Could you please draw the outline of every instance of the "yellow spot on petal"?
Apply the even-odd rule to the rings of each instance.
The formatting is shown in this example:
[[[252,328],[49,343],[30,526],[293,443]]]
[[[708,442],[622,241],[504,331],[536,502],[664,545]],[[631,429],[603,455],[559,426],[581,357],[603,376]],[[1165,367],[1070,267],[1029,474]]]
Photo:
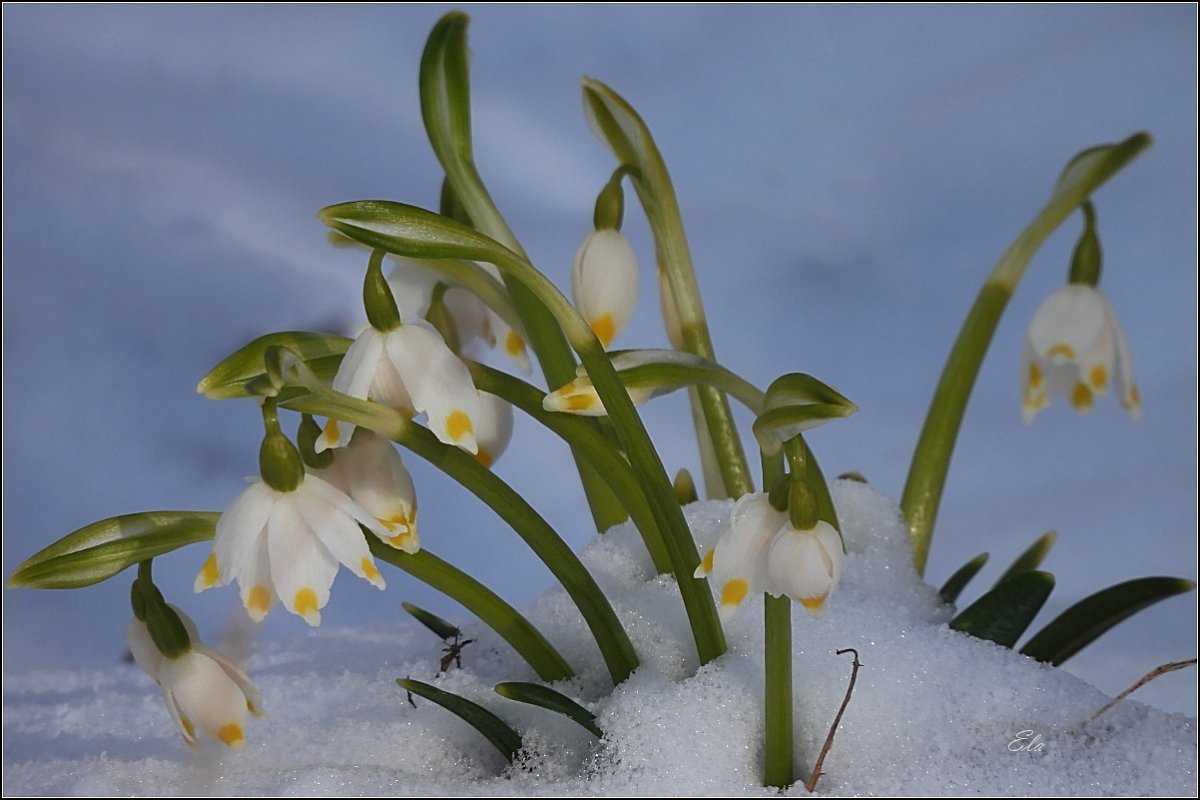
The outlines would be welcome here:
[[[737,578],[727,581],[722,588],[720,604],[724,605],[739,605],[745,597],[748,591],[748,582],[744,579]]]
[[[253,587],[248,596],[246,602],[246,607],[253,615],[258,613],[260,620],[267,612],[271,603],[271,592],[267,587],[260,584]]]
[[[590,408],[595,404],[596,398],[594,395],[586,394],[576,394],[566,397],[566,406],[568,410],[584,410]]]
[[[415,536],[412,531],[407,529],[397,535],[384,540],[390,545],[398,549],[405,549]]]
[[[181,716],[180,719],[180,723],[185,735],[185,740],[190,742],[195,740],[195,731],[191,722],[188,718]]]
[[[808,597],[800,598],[801,603],[810,614],[815,614],[822,610],[825,602],[828,596],[828,592],[815,597]]]
[[[336,419],[331,418],[326,421],[323,431],[326,442],[329,446],[334,446],[340,439],[338,423]]]
[[[480,447],[475,456],[476,461],[486,468],[490,468],[494,461],[493,456],[484,448]]]
[[[526,347],[525,342],[514,332],[510,330],[506,336],[505,345],[506,352],[511,356],[518,356],[526,351]]]
[[[1089,381],[1093,389],[1097,391],[1101,391],[1105,389],[1108,381],[1108,376],[1107,371],[1103,365],[1096,364],[1092,369],[1089,376]]]
[[[1052,358],[1061,357],[1066,360],[1073,361],[1076,357],[1074,350],[1070,345],[1063,343],[1059,343],[1050,348],[1047,352],[1047,357]]]
[[[380,572],[372,561],[368,557],[364,556],[361,560],[360,567],[366,578],[374,582],[381,578]]]
[[[708,551],[704,556],[701,563],[701,570],[706,575],[712,572],[715,553],[715,548]]]
[[[615,326],[615,322],[611,314],[606,314],[590,322],[592,330],[605,348],[607,348],[614,338],[616,333]]]
[[[466,435],[473,432],[473,427],[470,419],[466,413],[460,410],[455,410],[447,417],[446,424],[447,434],[453,441],[457,442]]]
[[[1091,390],[1083,383],[1077,383],[1072,391],[1071,402],[1074,408],[1078,411],[1085,411],[1091,408],[1093,404],[1093,395]]]
[[[217,734],[218,738],[225,744],[236,749],[240,749],[244,744],[244,735],[241,726],[234,724],[228,724],[220,728]]]
[[[313,588],[307,587],[303,587],[297,591],[293,599],[293,606],[295,613],[303,617],[308,621],[310,625],[317,625],[320,621],[320,616],[318,612],[317,596]]]
[[[1043,381],[1043,375],[1039,366],[1035,363],[1030,363],[1029,368],[1029,374],[1028,383],[1030,388],[1035,390],[1041,388]]]
[[[209,588],[215,585],[220,579],[220,573],[214,552],[209,555],[201,570],[199,578],[203,588]]]

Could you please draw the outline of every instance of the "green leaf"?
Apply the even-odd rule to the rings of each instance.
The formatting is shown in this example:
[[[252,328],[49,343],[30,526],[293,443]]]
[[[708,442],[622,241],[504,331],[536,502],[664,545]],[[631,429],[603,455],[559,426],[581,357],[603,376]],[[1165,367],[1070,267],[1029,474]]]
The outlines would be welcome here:
[[[1022,574],[1035,569],[1041,564],[1056,540],[1056,532],[1052,530],[1047,532],[1040,537],[1012,563],[996,582],[996,585]]]
[[[462,697],[419,681],[407,678],[400,678],[395,681],[401,688],[430,700],[458,716],[477,730],[486,738],[511,762],[521,747],[521,736],[494,714],[481,706]]]
[[[772,382],[766,391],[763,405],[764,411],[795,405],[822,404],[840,405],[847,409],[845,416],[858,410],[858,406],[828,385],[812,376],[804,373],[789,373],[779,377]]]
[[[999,584],[950,621],[949,628],[1011,648],[1031,623],[1053,589],[1054,577],[1050,573],[1039,571],[1030,571]]]
[[[269,346],[283,346],[295,352],[321,379],[330,380],[335,375],[341,358],[354,340],[333,334],[297,331],[286,331],[264,335],[247,344],[218,363],[197,385],[197,392],[211,399],[228,399],[248,396],[243,386],[247,382],[265,374],[264,355]]]
[[[408,602],[402,602],[402,608],[415,618],[441,639],[446,640],[451,640],[461,636],[461,630],[449,622],[428,611]]]
[[[418,207],[392,201],[362,200],[333,205],[320,210],[319,216],[324,223],[353,239],[374,248],[408,257],[429,259],[454,258],[491,262],[513,260],[519,258],[502,245],[474,229],[452,219]]]
[[[72,533],[32,556],[17,568],[7,584],[9,588],[30,588],[57,589],[80,588],[98,583],[141,561],[161,555],[188,544],[211,539],[220,514],[216,512],[158,511],[117,516],[91,524]]]
[[[1124,582],[1104,589],[1080,601],[1065,611],[1031,638],[1020,651],[1024,655],[1058,666],[1117,624],[1141,610],[1166,598],[1192,590],[1196,587],[1192,581],[1179,578],[1165,577],[1147,577]]]
[[[752,430],[763,454],[769,457],[778,454],[784,442],[804,432],[833,419],[846,417],[855,411],[839,404],[811,403],[813,404],[783,406],[766,411],[759,415],[752,426]]]
[[[988,561],[990,555],[984,552],[967,562],[952,575],[939,590],[939,594],[945,603],[953,604],[961,592],[970,581]]]
[[[496,693],[506,698],[544,708],[561,714],[573,720],[598,738],[603,737],[603,732],[595,723],[595,715],[570,698],[548,687],[528,682],[506,682],[498,684],[494,687]]]

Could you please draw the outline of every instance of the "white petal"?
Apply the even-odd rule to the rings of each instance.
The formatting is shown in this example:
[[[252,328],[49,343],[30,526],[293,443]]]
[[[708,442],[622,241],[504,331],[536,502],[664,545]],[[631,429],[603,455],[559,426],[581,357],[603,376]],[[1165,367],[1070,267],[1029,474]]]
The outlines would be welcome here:
[[[318,492],[306,491],[305,487],[316,486],[315,481],[306,480],[304,485],[296,492],[295,504],[299,512],[330,555],[360,577],[365,579],[382,590],[386,585],[371,555],[361,529],[355,520],[325,500]]]
[[[715,544],[712,560],[711,581],[718,598],[718,610],[727,618],[746,598],[762,592],[768,583],[767,557],[771,541],[782,525],[786,524],[786,515],[770,506],[765,493],[745,495],[737,501],[731,513],[729,528]]]
[[[206,564],[197,577],[194,588],[197,592],[212,586],[225,586],[239,572],[241,563],[254,559],[261,539],[265,534],[265,527],[278,494],[260,479],[241,492],[219,518],[215,529],[213,555],[216,564]],[[217,575],[213,575],[212,570],[215,565]]]
[[[384,336],[369,325],[351,345],[344,356],[337,373],[331,385],[334,390],[360,399],[366,399],[377,369],[384,355]]]
[[[620,232],[613,229],[592,230],[576,253],[572,273],[572,291],[575,305],[606,348],[624,328],[632,316],[636,302],[638,287],[638,266],[632,246]]]
[[[387,351],[397,371],[403,376],[416,410],[427,414],[429,427],[442,442],[456,445],[474,455],[478,450],[474,432],[480,412],[478,396],[466,367],[445,344],[436,330],[417,323],[403,325],[387,334]]]
[[[202,644],[193,644],[193,648],[209,657],[219,664],[229,677],[240,689],[245,699],[245,703],[248,711],[257,716],[263,714],[263,706],[260,694],[241,667],[223,654]],[[193,641],[199,642],[198,638]]]
[[[1029,329],[1029,339],[1039,359],[1056,363],[1077,362],[1092,348],[1096,340],[1105,331],[1107,302],[1096,288],[1081,284],[1069,284],[1048,297],[1037,310]]]
[[[836,587],[841,577],[843,563],[842,544],[837,532],[831,525],[822,521],[812,531],[799,531],[787,525],[773,541],[769,555],[770,591],[774,594],[785,594],[803,605],[810,614],[816,616],[822,612],[825,603]]]
[[[476,458],[485,466],[491,466],[507,448],[512,436],[514,424],[514,416],[511,404],[499,397],[489,393],[479,392],[480,414],[475,432],[478,448]]]
[[[174,659],[166,659],[162,668],[163,686],[169,697],[169,704],[174,702],[186,739],[189,732],[181,721],[186,720],[195,727],[235,748],[243,745],[247,707],[245,696],[238,685],[217,662],[200,650],[193,649]]]
[[[328,601],[330,589],[338,569],[338,563],[320,541],[299,511],[293,497],[285,497],[277,503],[268,525],[268,543],[271,577],[276,592],[284,606],[290,611],[302,617],[312,626],[320,625],[320,610]]]
[[[415,260],[392,256],[393,267],[387,278],[387,282],[393,293],[401,320],[405,322],[425,317],[429,309],[434,288],[441,279],[440,274],[434,269]]]
[[[131,622],[128,633],[128,647],[135,662],[156,682],[160,682],[160,670],[163,657],[153,641],[146,624],[135,618]]]
[[[269,549],[269,532],[258,537],[253,551],[243,560],[235,564],[230,576],[238,581],[240,598],[251,619],[256,622],[262,622],[277,597],[271,576]]]
[[[350,497],[370,514],[377,526],[371,529],[384,541],[391,545],[414,553],[412,540],[417,513],[417,500],[414,485],[402,458],[390,441],[368,431],[361,430],[341,457],[350,485]]]
[[[1111,332],[1115,351],[1113,374],[1113,380],[1118,388],[1120,401],[1135,421],[1140,417],[1141,409],[1141,403],[1134,376],[1132,361],[1127,340],[1123,331],[1110,307],[1109,311]]]

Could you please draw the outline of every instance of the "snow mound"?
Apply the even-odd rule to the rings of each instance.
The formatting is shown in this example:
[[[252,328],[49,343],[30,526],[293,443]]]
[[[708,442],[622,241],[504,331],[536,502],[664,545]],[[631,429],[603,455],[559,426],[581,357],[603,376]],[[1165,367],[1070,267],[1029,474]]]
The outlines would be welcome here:
[[[4,793],[26,795],[755,795],[777,795],[761,786],[762,600],[748,600],[726,627],[729,652],[700,668],[673,579],[655,576],[636,530],[624,525],[596,538],[581,554],[625,625],[643,661],[636,673],[614,690],[581,618],[562,590],[550,590],[527,614],[580,673],[555,687],[591,708],[605,734],[599,741],[565,717],[498,697],[491,689],[497,682],[537,677],[492,631],[467,623],[462,665],[436,678],[442,643],[418,625],[360,630],[325,629],[259,650],[245,665],[263,695],[268,717],[251,722],[246,749],[238,754],[210,741],[190,750],[183,745],[151,680],[131,665],[107,671],[44,672],[4,679]],[[793,613],[798,775],[809,771],[846,690],[852,661],[835,650],[857,648],[863,667],[816,791],[826,795],[1195,795],[1197,790],[1197,720],[1127,700],[1091,724],[1082,723],[1109,698],[1072,675],[947,628],[950,612],[912,570],[907,535],[894,503],[865,485],[842,480],[833,487],[849,549],[842,584],[821,619]],[[434,704],[416,697],[414,709],[393,679],[408,676],[433,683],[491,708],[524,736],[524,748],[512,766],[474,730]],[[686,516],[699,542],[707,547],[731,506],[728,501],[689,505]],[[807,794],[797,785],[785,795]]]

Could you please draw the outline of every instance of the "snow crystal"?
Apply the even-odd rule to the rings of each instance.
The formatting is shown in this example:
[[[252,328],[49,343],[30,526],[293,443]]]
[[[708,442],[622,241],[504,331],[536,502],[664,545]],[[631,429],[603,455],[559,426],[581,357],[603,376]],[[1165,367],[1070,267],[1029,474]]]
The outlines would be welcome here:
[[[624,525],[596,538],[580,556],[608,596],[643,660],[640,669],[614,690],[580,615],[562,589],[550,590],[527,614],[577,669],[578,676],[555,686],[593,711],[605,736],[599,740],[563,716],[500,698],[491,688],[500,681],[537,679],[499,637],[475,623],[464,624],[463,666],[437,675],[443,644],[421,627],[325,630],[261,648],[245,665],[264,696],[268,717],[250,722],[247,747],[240,754],[208,740],[190,751],[182,743],[152,682],[135,668],[28,674],[5,679],[4,792],[29,795],[592,795],[771,795],[759,785],[762,755],[762,600],[748,600],[726,627],[729,652],[700,667],[673,578],[655,575],[636,530]],[[863,665],[817,790],[824,795],[971,795],[1196,794],[1197,720],[1126,700],[1096,721],[1083,723],[1108,698],[1070,674],[947,628],[950,612],[913,571],[906,529],[893,502],[865,485],[841,480],[833,488],[849,550],[841,586],[820,619],[793,612],[797,772],[808,774],[846,691],[852,658],[834,651],[855,647]],[[473,729],[431,702],[407,696],[393,681],[404,676],[427,681],[488,707],[523,734],[523,749],[511,765]],[[692,504],[685,511],[699,543],[706,547],[732,506],[726,501]],[[798,784],[784,794],[806,794]]]

